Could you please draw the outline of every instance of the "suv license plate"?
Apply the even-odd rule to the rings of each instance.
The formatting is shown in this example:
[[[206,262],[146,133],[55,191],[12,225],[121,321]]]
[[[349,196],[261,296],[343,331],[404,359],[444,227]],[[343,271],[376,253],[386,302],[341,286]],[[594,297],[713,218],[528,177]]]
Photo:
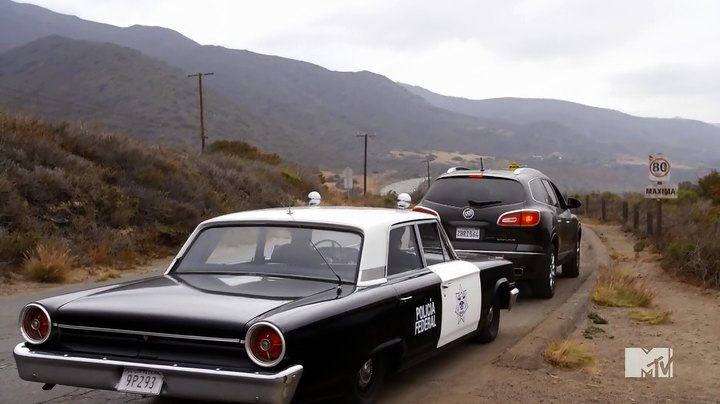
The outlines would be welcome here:
[[[130,369],[126,368],[124,370],[117,388],[118,391],[155,395],[159,395],[163,382],[163,377],[161,373],[155,371],[140,369]]]
[[[474,239],[479,240],[480,238],[480,229],[476,228],[457,228],[456,231],[456,239]]]

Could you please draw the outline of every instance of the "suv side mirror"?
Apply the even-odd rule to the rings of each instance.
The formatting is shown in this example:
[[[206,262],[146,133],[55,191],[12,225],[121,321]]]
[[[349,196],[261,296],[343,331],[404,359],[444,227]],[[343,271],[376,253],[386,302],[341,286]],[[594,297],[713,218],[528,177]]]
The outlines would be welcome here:
[[[566,207],[570,209],[572,209],[579,208],[582,204],[578,199],[570,197],[570,198],[567,199],[566,203]]]

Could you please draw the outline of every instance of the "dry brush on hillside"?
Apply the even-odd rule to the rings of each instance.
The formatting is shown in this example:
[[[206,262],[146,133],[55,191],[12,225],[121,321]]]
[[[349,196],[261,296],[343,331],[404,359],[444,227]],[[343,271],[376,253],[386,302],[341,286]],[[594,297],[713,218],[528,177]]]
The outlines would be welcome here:
[[[318,175],[311,170],[288,165],[249,146],[235,147],[254,152],[243,156],[212,152],[201,155],[195,153],[142,142],[119,134],[102,132],[82,125],[44,122],[34,118],[8,115],[0,113],[0,263],[3,271],[20,267],[27,257],[34,257],[51,246],[66,247],[77,265],[132,264],[144,258],[174,251],[193,227],[206,218],[234,211],[291,204],[311,190],[322,188]]]

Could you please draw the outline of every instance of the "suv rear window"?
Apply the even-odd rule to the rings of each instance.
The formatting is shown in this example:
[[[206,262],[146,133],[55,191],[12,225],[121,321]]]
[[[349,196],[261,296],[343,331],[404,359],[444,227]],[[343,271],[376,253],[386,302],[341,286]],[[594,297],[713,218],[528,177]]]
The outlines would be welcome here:
[[[493,206],[523,202],[525,198],[524,189],[520,183],[511,179],[492,177],[473,178],[465,177],[447,177],[436,180],[431,186],[424,199],[430,201],[441,204],[459,207],[471,205],[486,206]]]

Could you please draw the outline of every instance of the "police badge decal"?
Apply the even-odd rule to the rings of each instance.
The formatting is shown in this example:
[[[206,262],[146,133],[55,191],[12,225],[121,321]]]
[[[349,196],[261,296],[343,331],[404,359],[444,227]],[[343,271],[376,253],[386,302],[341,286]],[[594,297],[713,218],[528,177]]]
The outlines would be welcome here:
[[[457,301],[455,311],[458,317],[458,324],[465,321],[465,314],[468,308],[467,297],[467,290],[462,288],[462,285],[459,285],[459,290],[456,294]]]

